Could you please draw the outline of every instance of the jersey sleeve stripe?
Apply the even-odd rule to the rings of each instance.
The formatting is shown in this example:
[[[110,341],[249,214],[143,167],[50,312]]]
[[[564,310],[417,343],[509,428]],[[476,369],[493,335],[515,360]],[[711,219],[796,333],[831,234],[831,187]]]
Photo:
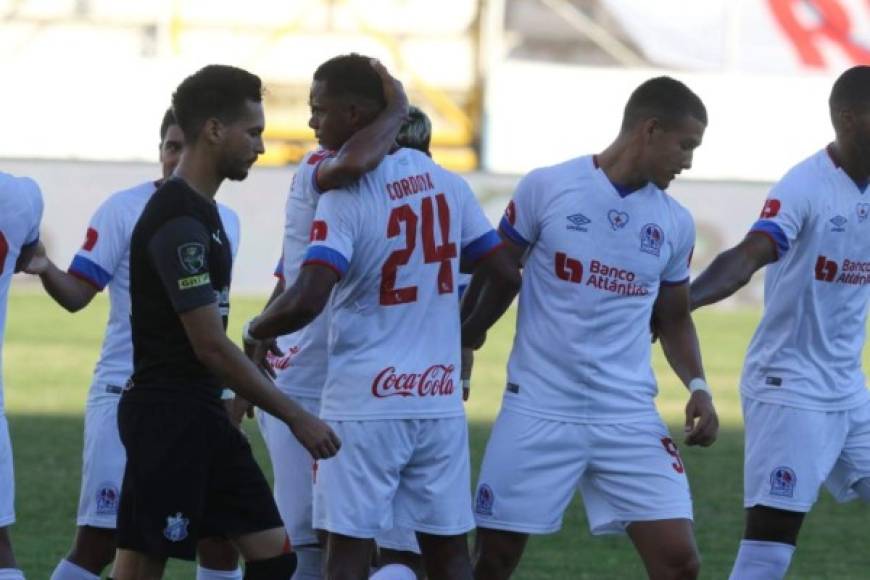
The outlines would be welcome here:
[[[675,281],[661,280],[660,285],[663,286],[678,286],[683,285],[689,283],[690,277],[683,278],[685,279]]]
[[[529,243],[509,222],[505,216],[500,220],[499,229],[508,239],[524,247],[529,245]]]
[[[310,246],[306,253],[303,265],[314,264],[318,264],[330,267],[341,277],[345,275],[349,267],[349,262],[344,256],[334,249],[323,246]]]
[[[789,250],[789,243],[785,234],[779,225],[774,222],[767,220],[758,220],[750,229],[750,233],[755,232],[765,235],[773,242],[777,250],[777,256],[781,257]]]
[[[102,290],[109,282],[113,276],[107,272],[97,264],[82,256],[76,254],[68,270],[69,273],[95,286],[98,290]]]
[[[495,230],[490,230],[484,234],[465,246],[462,251],[462,256],[463,260],[467,260],[473,263],[478,261],[500,246],[501,246],[501,239]]]

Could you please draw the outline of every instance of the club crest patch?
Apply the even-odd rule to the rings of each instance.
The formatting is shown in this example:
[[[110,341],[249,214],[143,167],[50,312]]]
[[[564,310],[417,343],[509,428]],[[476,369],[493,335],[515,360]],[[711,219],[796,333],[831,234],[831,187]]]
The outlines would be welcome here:
[[[118,487],[110,483],[103,483],[96,492],[96,510],[98,515],[117,515],[120,496]]]
[[[482,515],[492,516],[493,512],[494,498],[494,494],[491,488],[486,484],[481,484],[478,489],[475,505],[475,512]]]
[[[656,224],[652,223],[648,223],[641,228],[640,239],[640,251],[656,256],[660,256],[660,252],[664,241],[664,237],[663,230]]]
[[[192,242],[183,244],[177,248],[177,252],[180,263],[184,270],[191,274],[199,273],[205,267],[205,248],[203,244],[196,242]]]
[[[773,495],[787,497],[793,497],[796,484],[796,476],[792,468],[781,466],[776,468],[771,472],[770,479],[770,494]]]
[[[178,512],[173,516],[167,516],[167,524],[163,531],[163,534],[166,539],[172,542],[179,542],[188,537],[188,531],[189,519],[183,517],[182,513]]]

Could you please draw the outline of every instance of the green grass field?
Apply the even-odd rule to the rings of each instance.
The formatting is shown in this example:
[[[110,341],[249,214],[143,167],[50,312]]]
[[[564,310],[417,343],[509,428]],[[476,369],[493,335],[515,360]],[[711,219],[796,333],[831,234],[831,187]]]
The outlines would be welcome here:
[[[69,315],[40,294],[18,288],[11,295],[4,353],[5,393],[15,455],[18,523],[11,529],[18,560],[30,579],[47,578],[58,560],[66,553],[73,535],[79,485],[83,410],[87,389],[106,321],[107,303],[103,295],[81,314]],[[726,579],[742,532],[742,431],[737,384],[743,353],[759,315],[754,311],[703,311],[696,316],[709,380],[713,387],[722,425],[719,441],[710,449],[681,448],[695,498],[696,531],[703,558],[702,578]],[[643,570],[626,537],[590,537],[581,503],[577,500],[567,513],[563,530],[558,534],[533,538],[515,578],[522,579],[596,579],[643,578]],[[870,578],[870,551],[867,546],[869,508],[859,504],[837,505],[825,493],[807,520],[789,578]],[[489,342],[479,354],[474,371],[472,399],[467,406],[471,424],[472,462],[476,471],[492,421],[497,413],[504,381],[504,369],[513,334],[513,315],[508,315],[490,334]],[[681,432],[682,408],[687,398],[656,348],[654,363],[660,383],[659,408],[678,436]],[[240,324],[262,306],[263,299],[237,299],[233,302],[231,336],[238,336]],[[265,469],[269,472],[268,461],[254,423],[245,424]],[[174,562],[168,569],[167,578],[193,578],[192,566]]]

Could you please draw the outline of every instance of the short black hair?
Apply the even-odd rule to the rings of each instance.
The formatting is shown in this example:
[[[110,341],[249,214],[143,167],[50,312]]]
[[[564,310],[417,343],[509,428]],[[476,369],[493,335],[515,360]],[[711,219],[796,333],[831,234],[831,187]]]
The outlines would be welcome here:
[[[314,73],[314,81],[324,82],[326,89],[325,94],[330,97],[364,99],[370,101],[379,108],[383,108],[386,103],[381,79],[371,64],[371,58],[355,53],[351,53],[334,57],[321,64]]]
[[[662,76],[650,79],[644,82],[633,91],[625,107],[622,124],[622,130],[631,129],[639,122],[655,117],[668,126],[678,125],[688,115],[706,125],[708,121],[706,108],[700,98],[683,83],[670,77]]]
[[[834,83],[829,100],[829,106],[832,114],[843,109],[862,111],[867,110],[870,105],[870,66],[860,65],[851,68],[842,73]]]
[[[422,110],[413,105],[409,107],[407,119],[402,126],[396,138],[396,142],[401,146],[418,150],[429,155],[430,151],[431,134],[432,128],[430,119]]]
[[[208,65],[185,79],[177,88],[172,98],[172,104],[177,123],[183,132],[187,143],[196,140],[205,122],[211,118],[217,118],[226,123],[231,123],[240,116],[247,101],[262,102],[263,86],[259,77],[243,69],[226,65]]]
[[[170,107],[165,111],[160,127],[160,143],[164,142],[166,135],[170,126],[177,125],[177,122],[172,107]]]

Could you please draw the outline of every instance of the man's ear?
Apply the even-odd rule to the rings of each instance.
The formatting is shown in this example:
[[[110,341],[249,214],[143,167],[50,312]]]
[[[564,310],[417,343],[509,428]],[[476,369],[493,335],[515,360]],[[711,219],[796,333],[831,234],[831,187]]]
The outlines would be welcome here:
[[[645,120],[642,124],[642,132],[645,141],[649,142],[653,137],[656,132],[662,129],[662,125],[660,119],[654,117]]]
[[[214,116],[206,120],[203,126],[202,135],[208,142],[214,145],[218,144],[223,140],[225,133],[225,128],[222,122]]]

